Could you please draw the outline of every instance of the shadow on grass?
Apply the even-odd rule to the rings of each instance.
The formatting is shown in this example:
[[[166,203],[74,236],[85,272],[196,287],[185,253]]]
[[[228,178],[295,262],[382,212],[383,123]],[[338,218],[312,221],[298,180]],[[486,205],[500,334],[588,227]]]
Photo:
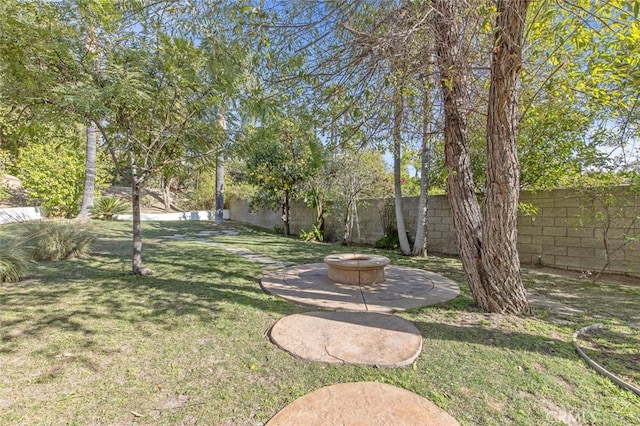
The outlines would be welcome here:
[[[428,346],[429,342],[433,340],[462,342],[471,345],[480,345],[505,349],[516,352],[523,351],[569,359],[576,359],[575,352],[571,343],[558,338],[514,331],[509,331],[484,327],[476,325],[454,325],[442,323],[419,321],[413,321],[414,325],[418,328],[425,340],[424,346]]]
[[[162,327],[172,327],[175,318],[188,315],[195,321],[214,323],[223,310],[226,315],[234,315],[233,311],[249,308],[283,316],[301,310],[288,302],[265,294],[258,285],[257,278],[262,273],[262,268],[241,258],[210,246],[194,244],[147,244],[145,258],[156,273],[152,276],[135,276],[121,270],[121,265],[130,262],[127,253],[122,251],[127,242],[102,241],[98,245],[100,251],[90,258],[40,264],[35,279],[6,286],[7,291],[0,292],[0,306],[4,306],[0,318],[0,329],[11,331],[0,336],[0,352],[13,352],[22,336],[32,338],[54,332],[63,332],[88,338],[95,333],[94,327],[98,321],[128,323],[134,328],[138,323],[149,323]]]
[[[66,284],[64,290],[53,290],[37,286],[3,295],[0,302],[5,308],[4,317],[8,314],[13,318],[0,321],[0,328],[13,331],[0,337],[0,352],[12,352],[12,344],[22,337],[34,338],[38,335],[45,335],[53,330],[80,334],[85,337],[95,334],[93,327],[94,321],[119,322],[130,323],[134,328],[137,323],[150,323],[162,327],[172,327],[175,317],[189,315],[196,321],[213,323],[222,311],[230,311],[224,307],[230,304],[253,308],[283,316],[296,312],[298,308],[283,300],[270,297],[261,292],[256,282],[253,286],[216,283],[194,280],[184,281],[154,277],[142,277],[124,276],[121,280],[94,282],[90,284]]]
[[[554,303],[565,305],[576,313],[570,316],[577,322],[591,324],[598,322],[612,322],[627,325],[640,330],[640,288],[627,287],[614,284],[598,283],[594,284],[589,281],[574,279],[568,279],[560,277],[525,273],[523,278],[526,288],[534,294]]]
[[[630,382],[636,387],[640,385],[640,337],[631,334],[627,332],[623,333],[618,331],[603,328],[588,331],[579,336],[578,341],[583,351],[594,361],[610,372],[614,372],[626,381]]]

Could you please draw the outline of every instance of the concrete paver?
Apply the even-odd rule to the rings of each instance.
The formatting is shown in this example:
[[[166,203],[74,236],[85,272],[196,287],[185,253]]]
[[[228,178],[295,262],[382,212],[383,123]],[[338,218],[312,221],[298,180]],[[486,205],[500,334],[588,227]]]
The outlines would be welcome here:
[[[411,364],[420,354],[422,347],[422,337],[419,331],[411,322],[394,315],[368,312],[339,312],[323,311],[290,315],[278,321],[269,332],[270,339],[280,348],[296,356],[316,362],[370,365],[382,367],[398,367]]]
[[[337,425],[360,426],[455,426],[460,425],[454,418],[431,402],[415,393],[386,384],[371,382],[355,382],[338,384],[321,388],[294,401],[269,420],[266,426],[318,426]]]

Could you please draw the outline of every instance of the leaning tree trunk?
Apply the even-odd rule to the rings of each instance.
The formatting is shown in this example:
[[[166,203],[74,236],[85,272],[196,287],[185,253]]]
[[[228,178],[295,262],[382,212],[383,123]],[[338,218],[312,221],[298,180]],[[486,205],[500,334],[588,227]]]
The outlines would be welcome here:
[[[471,160],[467,135],[466,111],[463,109],[470,103],[462,47],[463,39],[463,30],[456,23],[454,9],[457,2],[453,0],[435,0],[434,5],[435,11],[435,40],[445,118],[444,130],[445,152],[445,161],[448,173],[447,183],[448,197],[451,206],[453,223],[455,228],[458,251],[469,287],[476,303],[480,305],[479,294],[483,294],[483,282],[487,278],[483,271],[480,257],[481,249],[482,227],[481,211],[475,192],[473,178],[471,171]]]
[[[90,214],[90,210],[94,203],[95,191],[96,166],[97,150],[97,146],[99,131],[97,125],[93,121],[86,129],[86,155],[85,162],[84,185],[81,207],[77,219],[86,219]]]
[[[402,206],[401,179],[401,128],[404,105],[400,88],[394,87],[392,104],[393,108],[393,128],[392,132],[393,142],[393,154],[394,194],[396,223],[400,247],[401,252],[406,255],[411,254],[411,248],[408,240]]]
[[[512,197],[502,198],[498,189],[485,204],[493,204],[486,212],[498,215],[483,224],[480,206],[475,193],[467,134],[466,109],[469,104],[467,81],[469,72],[466,59],[464,26],[459,23],[455,7],[461,7],[456,0],[435,0],[434,4],[435,12],[435,30],[438,64],[440,71],[440,84],[443,95],[445,118],[445,159],[448,171],[447,185],[460,258],[475,302],[479,307],[490,312],[505,313],[519,313],[528,311],[528,304],[519,275],[519,271],[511,266],[512,259],[504,258],[515,253],[515,238],[512,247],[509,240],[492,239],[489,251],[484,247],[486,234],[501,233],[508,236],[516,234],[515,222],[506,219],[511,217],[511,207],[505,206],[504,202],[512,202]],[[514,15],[503,16],[505,7],[520,11],[523,20],[527,2],[521,2],[510,6],[499,0],[499,27],[496,37],[496,49],[503,49],[505,43],[515,43],[513,39],[506,41],[504,37],[512,37],[509,26]],[[490,98],[491,108],[497,114],[504,113],[504,109],[516,108],[511,103],[514,98],[504,98],[496,91],[497,97]],[[497,73],[492,69],[492,84],[494,79],[515,77],[507,66],[494,57],[495,67],[505,67],[506,75]],[[487,188],[496,185],[494,174],[487,176]],[[502,186],[502,192],[509,190],[509,186]],[[500,247],[500,241],[510,245]],[[514,159],[501,159],[507,162]],[[490,161],[497,159],[492,156]]]
[[[517,216],[519,192],[519,165],[516,140],[518,116],[517,109],[517,83],[520,75],[524,26],[529,0],[498,0],[497,5],[497,19],[491,69],[491,83],[489,97],[487,129],[487,145],[485,217],[484,222],[485,235],[482,248],[483,266],[496,285],[491,290],[489,301],[493,306],[491,310],[506,310],[510,312],[525,312],[529,310],[526,293],[521,279],[519,258],[517,248]]]

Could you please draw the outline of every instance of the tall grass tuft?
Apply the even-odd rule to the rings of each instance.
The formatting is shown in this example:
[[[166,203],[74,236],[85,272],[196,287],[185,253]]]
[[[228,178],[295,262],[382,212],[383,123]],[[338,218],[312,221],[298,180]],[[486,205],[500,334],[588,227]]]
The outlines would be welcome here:
[[[51,261],[68,259],[76,257],[84,257],[88,255],[92,244],[96,237],[83,225],[77,222],[55,221],[42,221],[26,223],[22,235],[23,244],[32,250],[32,259],[40,261]]]
[[[0,282],[13,282],[20,281],[25,275],[27,271],[29,259],[29,254],[22,250],[12,246],[5,246],[0,249]]]

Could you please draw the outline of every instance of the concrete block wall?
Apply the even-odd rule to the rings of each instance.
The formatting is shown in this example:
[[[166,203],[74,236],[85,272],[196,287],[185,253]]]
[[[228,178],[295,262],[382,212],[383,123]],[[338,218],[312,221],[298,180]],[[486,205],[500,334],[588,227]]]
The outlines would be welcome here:
[[[281,215],[279,211],[260,208],[253,212],[250,205],[250,200],[235,198],[229,199],[229,216],[231,220],[237,221],[271,229],[275,226],[282,226]]]
[[[520,196],[521,202],[535,206],[539,210],[535,216],[520,214],[518,220],[518,249],[521,263],[597,273],[605,262],[603,232],[606,223],[598,218],[604,212],[593,201],[571,189],[558,190],[531,192],[523,191]],[[617,248],[611,257],[609,272],[640,276],[640,219],[635,220],[640,214],[640,194],[620,187],[614,195],[619,204],[608,209],[612,218],[608,232],[610,252]],[[428,218],[428,248],[429,252],[453,255],[458,254],[449,201],[446,195],[436,195],[429,198],[427,214]],[[378,199],[359,200],[358,207],[359,229],[353,229],[351,241],[356,244],[373,244],[384,235],[381,215],[386,201]],[[270,228],[282,225],[280,212],[264,210],[249,214],[249,201],[233,199],[230,203],[230,219]],[[301,202],[292,202],[291,233],[299,233],[301,229],[312,229],[316,212]],[[403,201],[406,226],[410,234],[414,233],[416,225],[418,197],[405,197]],[[326,234],[334,240],[341,240],[343,233],[340,217],[327,214]],[[636,241],[630,241],[622,245],[629,236],[636,237]]]
[[[559,189],[542,192],[522,192],[520,198],[521,202],[531,204],[539,209],[535,216],[520,215],[518,219],[518,248],[521,264],[537,264],[565,269],[597,273],[605,264],[604,232],[607,232],[610,257],[608,272],[635,275],[640,276],[640,242],[628,239],[640,237],[640,219],[633,219],[640,216],[640,194],[630,191],[623,186],[610,193],[617,203],[605,210],[598,202],[572,189]],[[606,220],[607,214],[612,219]]]
[[[447,197],[443,195],[429,197],[427,212],[428,247],[430,251],[445,254],[457,254],[455,236],[449,203]],[[352,242],[359,244],[373,244],[385,235],[381,218],[385,208],[390,208],[393,223],[395,220],[395,214],[393,210],[393,200],[367,199],[358,202],[358,215],[360,222],[360,234],[354,228]],[[403,204],[406,227],[410,236],[414,235],[417,224],[419,197],[404,197]],[[342,226],[332,220],[329,228],[338,228]]]
[[[275,227],[283,228],[281,209],[274,209],[274,210],[262,208],[252,211],[249,200],[233,198],[229,202],[229,214],[231,220],[252,224],[261,227],[271,229]],[[307,231],[312,229],[315,222],[315,213],[313,209],[308,208],[304,202],[298,201],[293,201],[291,204],[290,229],[293,234],[299,234],[302,229]]]
[[[384,236],[384,230],[382,216],[387,202],[383,199],[364,199],[357,202],[357,212],[358,222],[354,221],[354,225],[351,234],[350,242],[357,245],[365,245],[372,244]],[[342,212],[337,212],[333,213],[329,212],[327,215],[326,228],[326,234],[331,241],[342,241],[344,233]]]

